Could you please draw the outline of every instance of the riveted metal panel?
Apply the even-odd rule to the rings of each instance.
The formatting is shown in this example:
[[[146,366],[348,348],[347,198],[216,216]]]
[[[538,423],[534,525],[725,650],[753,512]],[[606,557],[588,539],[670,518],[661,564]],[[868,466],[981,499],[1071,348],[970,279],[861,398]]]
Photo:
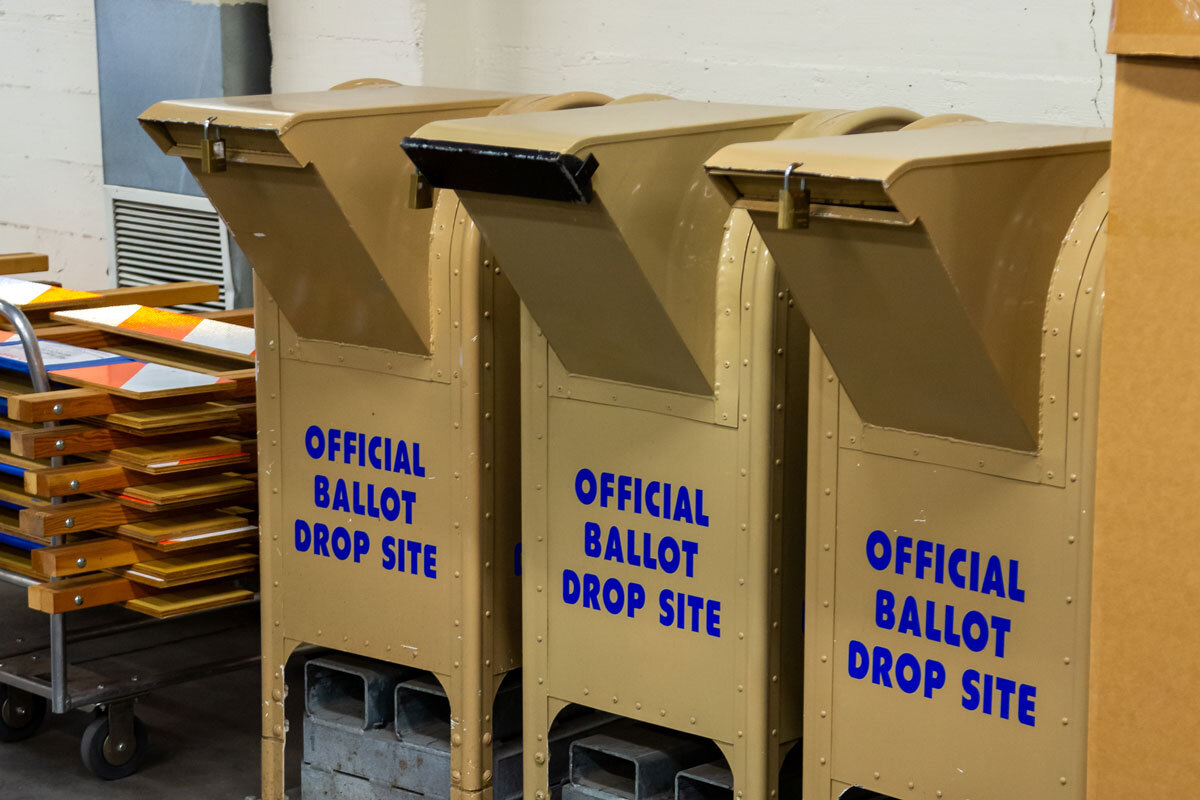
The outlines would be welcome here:
[[[781,757],[800,736],[803,653],[804,498],[791,489],[804,483],[808,329],[745,210],[727,214],[714,190],[697,180],[699,161],[720,144],[759,135],[814,135],[830,115],[797,132],[787,125],[809,112],[664,101],[557,117],[437,124],[419,130],[420,146],[485,151],[488,157],[545,148],[598,159],[590,203],[559,204],[532,198],[514,163],[492,182],[473,181],[461,197],[507,268],[529,311],[523,323],[522,387],[526,794],[533,800],[551,797],[544,739],[560,709],[576,703],[714,740],[726,758],[738,796],[766,798],[777,791]],[[914,115],[892,111],[865,115],[887,128],[910,122]],[[452,169],[443,171],[447,186],[455,186]]]
[[[895,336],[900,347],[929,347],[920,359],[955,350],[944,309],[924,320],[924,331],[887,325],[886,313],[858,338],[854,326],[829,321],[845,307],[847,319],[868,308],[903,302],[904,291],[889,294],[866,276],[881,268],[903,271],[910,260],[879,261],[879,253],[908,237],[909,230],[884,214],[851,222],[834,217],[812,220],[812,230],[778,231],[766,205],[751,209],[757,226],[769,235],[785,279],[808,292],[797,296],[813,324],[809,446],[805,797],[836,797],[849,785],[895,797],[1084,798],[1085,787],[1095,430],[1108,178],[1102,178],[1089,193],[1077,181],[1058,183],[1054,214],[1070,203],[1079,206],[1072,222],[1064,223],[1055,259],[1045,268],[1014,262],[991,294],[949,297],[994,322],[1008,312],[988,308],[1013,301],[1026,308],[1009,335],[989,334],[1000,349],[1033,339],[1039,347],[1015,346],[1009,370],[1033,376],[1037,445],[1026,451],[995,446],[985,419],[970,440],[874,424],[854,407],[862,396],[886,411],[889,400],[888,367],[845,355],[879,334]],[[1011,148],[1011,132],[969,122],[920,143],[946,147],[944,159],[931,149],[910,160],[889,158],[916,144],[917,131],[891,141],[888,135],[814,144],[814,166],[833,182],[881,168],[891,176],[880,184],[888,195],[900,194],[896,180],[930,170],[905,197],[916,225],[948,225],[939,236],[951,243],[930,252],[933,259],[969,254],[976,230],[990,225],[1016,238],[1040,226],[1028,223],[1047,199],[1017,186],[1011,213],[987,217],[969,205],[954,211],[960,185],[952,162],[966,154],[988,152],[985,161],[1079,158],[1073,131],[1025,129],[1023,145]],[[740,187],[753,187],[754,177],[779,173],[768,161],[807,161],[806,142],[793,142],[786,153],[777,142],[719,154],[710,164]],[[997,209],[1007,204],[994,169],[972,170],[978,191]],[[954,391],[935,374],[913,373],[904,380],[925,381],[929,397]],[[872,243],[831,252],[809,242],[830,236]],[[855,371],[857,381],[841,386],[834,369]],[[838,271],[837,281],[813,280],[821,271]],[[925,192],[937,222],[922,216]],[[1077,163],[1096,170],[1095,153]],[[1036,306],[1040,319],[1018,321]],[[815,342],[823,338],[832,346],[828,356]]]
[[[519,552],[519,302],[454,192],[439,192],[433,208],[410,208],[406,202],[411,166],[398,146],[403,136],[431,119],[487,114],[511,95],[417,87],[375,86],[329,92],[162,103],[143,116],[143,124],[165,152],[195,160],[204,120],[212,116],[229,148],[226,170],[198,176],[202,186],[246,248],[256,271],[263,559],[263,797],[284,798],[284,664],[300,644],[314,644],[431,672],[450,700],[447,797],[491,797],[494,697],[505,674],[520,666]],[[604,95],[571,93],[507,106],[507,110],[547,110],[606,102]]]

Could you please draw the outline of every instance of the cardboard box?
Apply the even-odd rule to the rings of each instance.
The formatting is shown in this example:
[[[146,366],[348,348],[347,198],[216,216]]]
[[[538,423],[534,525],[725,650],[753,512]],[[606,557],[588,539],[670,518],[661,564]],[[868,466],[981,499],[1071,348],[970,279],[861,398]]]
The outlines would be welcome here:
[[[1089,797],[1096,799],[1183,795],[1190,789],[1199,762],[1194,743],[1200,736],[1196,700],[1200,690],[1200,617],[1190,608],[1200,587],[1200,556],[1192,501],[1200,484],[1200,462],[1194,455],[1200,439],[1200,275],[1195,264],[1200,248],[1200,197],[1193,192],[1200,175],[1200,153],[1195,132],[1200,128],[1200,3],[1195,0],[1117,0],[1109,49],[1118,55],[1098,450],[1089,736]]]

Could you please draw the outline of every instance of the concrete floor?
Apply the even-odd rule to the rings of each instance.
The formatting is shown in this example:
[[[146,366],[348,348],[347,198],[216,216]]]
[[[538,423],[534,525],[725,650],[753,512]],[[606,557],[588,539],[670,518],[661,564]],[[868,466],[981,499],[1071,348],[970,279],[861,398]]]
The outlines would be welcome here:
[[[0,745],[0,800],[238,800],[259,795],[260,779],[259,671],[255,667],[174,686],[145,696],[137,702],[136,713],[148,728],[147,757],[139,772],[123,780],[107,782],[96,779],[82,763],[79,752],[81,735],[93,716],[81,711],[60,715],[49,714],[39,733],[23,742]],[[0,640],[14,636],[32,614],[38,630],[44,627],[45,616],[21,607],[24,591],[12,598],[12,586],[0,588]],[[301,736],[295,735],[288,744],[289,785],[298,785]],[[302,691],[294,691],[289,698],[290,729],[299,733],[297,709]],[[298,687],[299,671],[289,665],[289,685]]]
[[[160,800],[239,800],[259,793],[258,671],[244,670],[175,687],[146,697],[138,704],[137,713],[149,729],[147,757],[139,773],[120,781],[106,782],[95,779],[82,763],[79,753],[80,738],[92,715],[81,712],[49,716],[40,733],[24,742],[0,745],[0,797],[9,800],[134,800]]]

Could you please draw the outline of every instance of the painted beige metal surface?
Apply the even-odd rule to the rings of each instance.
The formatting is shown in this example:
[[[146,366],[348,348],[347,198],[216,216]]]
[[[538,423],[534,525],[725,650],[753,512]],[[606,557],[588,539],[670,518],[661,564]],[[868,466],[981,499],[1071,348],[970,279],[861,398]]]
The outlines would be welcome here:
[[[451,798],[491,797],[492,700],[505,674],[520,665],[519,486],[519,302],[454,193],[440,192],[434,210],[407,209],[409,163],[398,146],[402,137],[437,114],[485,113],[475,102],[428,112],[431,99],[418,93],[412,114],[402,106],[386,114],[354,113],[291,125],[279,139],[305,168],[231,158],[226,172],[196,176],[238,238],[261,231],[259,247],[245,247],[255,269],[260,405],[260,471],[264,639],[263,798],[284,798],[284,665],[296,646],[314,644],[431,671],[445,688],[452,708]],[[388,313],[418,319],[407,290],[416,295],[427,320],[416,338],[388,327]],[[575,94],[537,99],[525,107],[545,109],[608,100],[603,96]],[[329,106],[343,109],[345,96],[364,90],[339,90]]]
[[[844,343],[883,328],[907,348],[932,348],[931,358],[948,357],[956,335],[938,315],[900,325],[861,316],[861,309],[909,302],[903,287],[879,283],[880,269],[907,267],[902,257],[855,245],[859,241],[895,241],[898,247],[950,198],[960,204],[957,216],[945,211],[942,224],[981,244],[978,197],[1003,191],[1003,181],[980,179],[968,160],[903,199],[914,224],[814,217],[808,230],[777,232],[774,213],[762,207],[751,212],[814,331],[810,392],[805,720],[805,798],[833,798],[854,784],[894,797],[996,798],[1083,798],[1085,794],[1092,507],[1107,178],[1088,188],[1071,181],[1010,188],[1018,197],[1004,214],[983,217],[1013,239],[1037,235],[1028,218],[1045,210],[1041,194],[1059,190],[1077,209],[1059,228],[1053,268],[1031,273],[1022,293],[997,288],[986,300],[997,305],[1016,298],[1041,308],[1035,361],[1038,387],[1036,449],[1025,453],[923,431],[881,428],[861,410],[876,396],[895,390],[895,375]],[[881,161],[901,148],[887,140],[952,131],[967,138],[990,125],[967,124],[910,133],[858,137],[861,147],[879,146]],[[768,170],[794,162],[819,163],[834,142],[795,141]],[[1094,170],[1071,151],[1048,155],[1041,142],[1033,160],[1056,159]],[[927,381],[941,392],[952,391],[937,372],[901,375],[901,379]],[[1020,169],[1029,156],[1017,147],[995,157]],[[750,169],[727,153],[717,156],[718,171]],[[857,322],[844,327],[820,309],[828,304]],[[858,370],[867,378],[859,384],[844,379]],[[939,335],[923,340],[922,324]],[[919,174],[919,168],[900,166],[899,173]],[[840,282],[827,279],[834,270],[846,277]]]
[[[474,107],[483,113],[512,97],[511,93],[478,90],[399,85],[385,83],[324,91],[224,97],[192,100],[169,100],[155,104],[142,115],[140,119],[157,123],[160,130],[168,123],[202,124],[208,117],[217,116],[219,125],[267,131],[282,135],[295,125],[309,121],[395,114],[431,113]]]
[[[560,710],[573,703],[716,740],[728,760],[738,796],[767,798],[777,791],[780,762],[800,738],[803,648],[803,497],[785,488],[805,482],[806,403],[784,403],[789,394],[806,392],[809,332],[745,211],[729,212],[702,175],[703,158],[728,141],[755,135],[779,135],[807,112],[741,107],[743,118],[699,104],[664,101],[562,114],[553,127],[570,134],[557,139],[544,135],[550,123],[530,118],[471,123],[468,141],[528,148],[561,145],[598,158],[591,203],[579,206],[471,191],[461,196],[527,307],[522,330],[525,773],[526,798],[549,799],[547,734]],[[461,126],[438,124],[417,132],[421,138],[453,139]]]
[[[411,247],[429,235],[433,209],[408,209],[407,196],[395,187],[407,187],[414,168],[397,144],[403,137],[433,119],[484,114],[512,95],[392,85],[324,92],[159,103],[142,115],[141,123],[166,153],[183,157],[285,315],[304,338],[391,349],[420,356],[431,353],[435,328],[431,315],[430,278],[424,247]],[[202,175],[198,159],[204,121],[210,117],[225,141],[230,170]]]
[[[429,255],[439,345],[428,359],[415,359],[405,354],[300,338],[281,313],[275,338],[279,429],[268,454],[260,454],[263,492],[278,493],[279,517],[263,524],[272,569],[284,577],[264,592],[265,655],[275,654],[266,689],[271,696],[284,690],[279,670],[299,643],[312,643],[432,671],[448,693],[457,744],[452,753],[451,797],[487,795],[490,781],[492,701],[504,673],[520,665],[517,545],[519,541],[516,382],[495,377],[516,372],[517,303],[511,290],[480,254],[478,237],[452,193],[440,197]],[[264,762],[264,797],[283,797],[281,707],[264,728],[269,752]],[[367,438],[367,466],[328,455],[334,431],[361,431]],[[371,467],[376,435],[391,439],[383,447],[408,446],[409,468],[400,467],[398,450],[391,460],[392,472]],[[336,525],[370,541],[360,557],[352,537],[349,554],[337,552]],[[315,543],[318,523],[336,532],[323,552]],[[388,489],[400,492],[399,513],[388,519]],[[324,433],[325,453],[314,458],[314,425]],[[350,506],[338,505],[336,492],[344,480]],[[260,309],[270,311],[270,293],[261,292]]]
[[[521,252],[521,262],[511,276],[517,291],[555,344],[556,353],[571,373],[695,395],[711,395],[719,376],[713,353],[717,327],[711,317],[722,267],[713,257],[727,209],[695,167],[717,147],[741,139],[774,136],[807,111],[667,100],[546,114],[436,123],[419,130],[418,137],[595,155],[600,165],[592,180],[594,200],[584,205],[470,192],[463,193],[490,244],[500,252]],[[570,280],[549,281],[543,276],[569,270]]]
[[[792,180],[808,180],[814,217],[823,220],[799,237],[767,225],[762,231],[775,256],[814,265],[792,277],[797,293],[833,297],[856,296],[859,302],[815,304],[805,312],[865,419],[877,427],[909,430],[1031,452],[1038,449],[1041,328],[1046,299],[1033,288],[1046,285],[1063,236],[1080,200],[1107,167],[1107,138],[1100,130],[998,124],[972,124],[819,141],[800,158],[781,141],[727,148],[709,160],[709,167],[732,195],[758,199],[777,195],[783,167],[801,160]],[[824,222],[838,217],[860,220],[864,227]]]
[[[479,144],[526,148],[576,154],[606,143],[627,143],[640,140],[657,140],[689,134],[723,133],[773,125],[786,126],[812,109],[701,102],[665,99],[625,103],[589,109],[581,109],[570,115],[548,114],[533,114],[510,118],[480,117],[469,119],[450,119],[431,124],[416,135],[422,138]],[[744,135],[735,141],[748,141]]]
[[[803,166],[796,174],[879,181],[891,185],[907,172],[942,165],[958,165],[1011,159],[1018,151],[1025,157],[1107,152],[1111,135],[1109,129],[1079,127],[989,122],[966,131],[956,126],[934,128],[915,135],[909,131],[864,141],[860,138],[824,138],[805,147]],[[705,164],[710,173],[763,173],[780,175],[798,154],[786,139],[739,143],[719,150]]]

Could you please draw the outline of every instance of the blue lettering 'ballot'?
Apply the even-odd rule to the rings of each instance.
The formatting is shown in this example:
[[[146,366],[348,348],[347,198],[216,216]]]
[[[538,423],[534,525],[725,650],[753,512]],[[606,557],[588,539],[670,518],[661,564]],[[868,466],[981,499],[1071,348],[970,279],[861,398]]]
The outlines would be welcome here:
[[[403,512],[404,524],[413,525],[413,510],[417,497],[415,492],[410,490],[398,490],[390,486],[379,488],[374,484],[355,481],[348,483],[340,477],[333,484],[327,476],[316,474],[314,478],[313,503],[318,508],[327,509],[396,522]]]
[[[589,557],[675,574],[682,568],[685,575],[690,578],[695,577],[695,559],[699,551],[699,542],[681,539],[668,535],[655,536],[649,532],[638,533],[633,530],[611,526],[604,535],[598,523],[589,521],[584,523],[584,554]]]
[[[875,624],[881,629],[906,634],[955,647],[963,646],[974,652],[982,652],[991,645],[993,655],[1000,659],[1005,657],[1007,634],[1011,632],[1011,619],[971,610],[959,614],[955,606],[931,600],[920,601],[912,595],[905,596],[898,612],[896,596],[889,590],[879,588],[876,592]]]

